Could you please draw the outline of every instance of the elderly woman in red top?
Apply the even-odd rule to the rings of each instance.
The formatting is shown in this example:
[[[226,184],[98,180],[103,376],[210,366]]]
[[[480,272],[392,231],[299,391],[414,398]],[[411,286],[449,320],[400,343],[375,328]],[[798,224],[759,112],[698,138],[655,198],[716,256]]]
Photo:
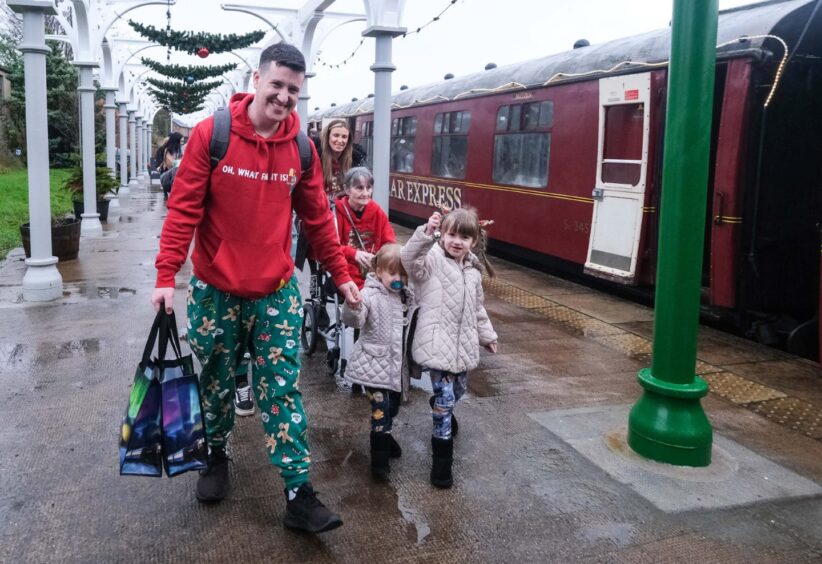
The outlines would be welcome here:
[[[354,167],[345,174],[343,181],[344,194],[336,200],[336,216],[338,232],[343,253],[348,263],[348,270],[352,279],[361,290],[364,284],[364,274],[371,269],[373,257],[384,244],[396,242],[396,237],[386,214],[372,198],[373,188],[373,176],[366,167]]]

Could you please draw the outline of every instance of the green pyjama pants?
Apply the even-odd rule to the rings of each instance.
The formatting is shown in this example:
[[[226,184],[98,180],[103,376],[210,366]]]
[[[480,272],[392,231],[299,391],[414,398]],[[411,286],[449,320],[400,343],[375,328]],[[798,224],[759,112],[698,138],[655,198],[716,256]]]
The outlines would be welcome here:
[[[191,349],[201,362],[200,389],[207,440],[210,447],[224,447],[234,425],[235,372],[248,343],[252,342],[254,370],[254,389],[265,434],[264,443],[273,464],[279,468],[287,489],[296,488],[309,479],[310,455],[307,438],[307,421],[299,388],[299,335],[304,314],[295,276],[278,291],[259,299],[245,299],[221,291],[192,276],[187,299],[188,334]]]

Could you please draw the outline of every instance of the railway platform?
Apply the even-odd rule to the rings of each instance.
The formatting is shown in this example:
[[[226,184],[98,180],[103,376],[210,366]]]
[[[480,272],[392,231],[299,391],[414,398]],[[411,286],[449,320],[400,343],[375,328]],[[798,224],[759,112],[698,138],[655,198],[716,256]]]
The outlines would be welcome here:
[[[705,327],[701,331],[696,371],[710,383],[711,393],[702,401],[715,433],[714,461],[708,469],[683,469],[639,459],[624,444],[627,411],[640,394],[636,371],[649,365],[653,310],[541,273],[495,259],[498,277],[485,280],[486,306],[500,337],[499,355],[483,354],[480,367],[470,375],[468,393],[457,407],[461,431],[455,445],[454,488],[442,492],[430,486],[430,417],[426,391],[417,387],[398,416],[394,433],[404,450],[386,483],[373,483],[368,472],[368,405],[364,396],[353,396],[325,373],[322,353],[305,359],[301,385],[310,421],[312,480],[323,501],[343,515],[345,526],[314,538],[283,529],[284,498],[281,481],[267,459],[258,417],[238,418],[230,448],[232,492],[217,506],[204,506],[195,501],[193,472],[170,480],[118,476],[117,434],[135,368],[154,314],[148,302],[155,275],[153,263],[165,209],[157,188],[144,185],[121,203],[121,214],[107,225],[102,238],[83,240],[79,259],[58,265],[64,280],[64,298],[44,305],[21,301],[22,250],[12,251],[0,269],[0,562],[347,562],[763,562],[807,563],[822,561],[822,370],[816,364]],[[188,266],[179,278],[175,309],[183,313]]]

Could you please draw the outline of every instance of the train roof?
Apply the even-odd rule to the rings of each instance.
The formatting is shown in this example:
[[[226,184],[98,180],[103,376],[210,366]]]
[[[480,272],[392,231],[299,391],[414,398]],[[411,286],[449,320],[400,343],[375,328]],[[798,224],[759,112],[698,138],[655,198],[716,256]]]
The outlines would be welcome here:
[[[438,82],[402,91],[392,96],[392,109],[403,108],[485,94],[492,92],[536,87],[550,83],[615,74],[623,74],[666,65],[670,50],[670,27],[630,37],[576,49],[525,62],[503,66],[458,78]],[[722,11],[719,15],[717,44],[719,57],[725,58],[761,52],[767,39],[764,35],[777,34],[777,29],[786,17],[801,9],[809,12],[814,0],[773,0]],[[312,113],[309,117],[311,121],[373,112],[373,97]],[[793,30],[790,37],[782,38],[790,44],[797,32]],[[805,13],[803,18],[793,18],[803,25],[809,16]],[[738,40],[743,37],[750,38],[743,41]]]

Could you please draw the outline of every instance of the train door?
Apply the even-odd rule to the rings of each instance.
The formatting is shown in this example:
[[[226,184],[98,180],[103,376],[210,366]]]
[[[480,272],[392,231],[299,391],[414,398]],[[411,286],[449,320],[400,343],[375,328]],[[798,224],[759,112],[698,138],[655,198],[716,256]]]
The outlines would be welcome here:
[[[593,191],[594,203],[588,251],[585,267],[586,273],[626,284],[635,284],[646,185],[650,121],[650,73],[637,74],[599,79],[599,113],[598,158],[595,187]]]

